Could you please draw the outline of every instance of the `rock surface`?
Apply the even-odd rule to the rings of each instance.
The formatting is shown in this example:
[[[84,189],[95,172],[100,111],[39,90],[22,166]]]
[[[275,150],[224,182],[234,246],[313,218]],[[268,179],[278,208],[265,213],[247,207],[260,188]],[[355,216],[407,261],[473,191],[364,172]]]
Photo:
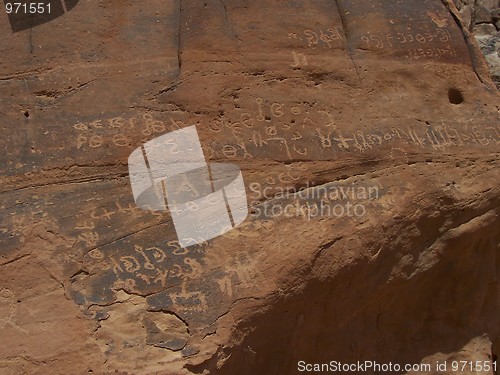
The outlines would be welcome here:
[[[461,21],[465,28],[474,35],[485,56],[494,80],[498,88],[500,88],[500,0],[453,0],[461,15]]]
[[[500,351],[500,256],[499,96],[478,46],[451,1],[326,0],[252,1],[233,0],[124,2],[82,1],[63,16],[34,28],[13,33],[7,21],[0,24],[0,101],[2,140],[0,219],[0,369],[2,374],[297,374],[297,361],[317,362],[371,360],[383,363],[433,363],[446,360],[493,361]],[[241,226],[215,239],[187,248],[179,246],[169,212],[141,210],[135,205],[130,186],[127,162],[130,153],[149,139],[195,124],[208,161],[236,163],[242,169],[251,213]]]

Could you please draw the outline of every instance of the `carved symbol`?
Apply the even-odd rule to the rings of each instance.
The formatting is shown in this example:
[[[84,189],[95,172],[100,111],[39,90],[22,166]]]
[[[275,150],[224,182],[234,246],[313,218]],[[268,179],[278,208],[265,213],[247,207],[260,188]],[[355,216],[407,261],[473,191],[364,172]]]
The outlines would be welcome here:
[[[290,65],[294,68],[297,68],[302,66],[306,66],[308,65],[307,56],[304,54],[299,52],[293,51],[292,52],[294,63]]]

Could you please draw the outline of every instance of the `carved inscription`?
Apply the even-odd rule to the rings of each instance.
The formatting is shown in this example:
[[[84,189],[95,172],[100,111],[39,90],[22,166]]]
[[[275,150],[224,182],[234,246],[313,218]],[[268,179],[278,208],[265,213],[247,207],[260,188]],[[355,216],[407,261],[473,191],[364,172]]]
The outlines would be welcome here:
[[[445,152],[449,147],[476,144],[483,146],[500,143],[499,130],[496,124],[483,127],[476,125],[424,124],[416,120],[410,125],[394,126],[379,124],[370,129],[362,128],[348,129],[334,119],[333,110],[315,108],[307,105],[276,102],[258,97],[254,99],[254,111],[242,112],[239,120],[233,121],[222,118],[217,119],[208,129],[215,133],[228,133],[233,142],[220,145],[213,143],[211,148],[215,156],[227,159],[248,159],[272,152],[272,157],[284,160],[301,160],[315,152],[315,155],[341,152],[362,153],[386,146],[390,149],[404,144],[421,148]]]
[[[201,265],[195,258],[184,258],[181,264],[174,263],[170,260],[173,253],[169,254],[165,249],[158,246],[154,246],[145,248],[139,245],[134,245],[134,254],[110,257],[113,266],[112,270],[118,279],[126,279],[131,277],[135,279],[141,279],[147,284],[159,284],[164,287],[167,287],[169,278],[196,279],[201,275]],[[171,248],[182,248],[174,241],[169,241],[167,245]]]
[[[182,128],[186,126],[186,124],[171,117],[167,123],[157,119],[151,114],[143,114],[142,117],[134,117],[126,118],[121,116],[105,119],[97,119],[93,121],[76,123],[73,127],[77,132],[76,137],[76,148],[79,150],[94,149],[113,146],[118,147],[130,147],[134,145],[134,140],[138,138],[144,143],[156,134],[162,134]]]
[[[432,29],[426,28],[426,29],[414,31],[410,30],[405,32],[394,32],[385,34],[368,32],[360,37],[366,47],[377,49],[402,49],[405,51],[404,58],[418,60],[424,58],[437,58],[435,59],[457,57],[457,51],[452,47],[450,34],[448,30],[444,28],[438,28]]]
[[[325,30],[321,29],[314,30],[312,29],[307,29],[300,33],[292,32],[288,32],[288,38],[294,40],[303,41],[307,47],[312,48],[321,47],[329,49],[335,48],[334,47],[335,42],[341,40],[342,36],[336,27],[332,27]]]

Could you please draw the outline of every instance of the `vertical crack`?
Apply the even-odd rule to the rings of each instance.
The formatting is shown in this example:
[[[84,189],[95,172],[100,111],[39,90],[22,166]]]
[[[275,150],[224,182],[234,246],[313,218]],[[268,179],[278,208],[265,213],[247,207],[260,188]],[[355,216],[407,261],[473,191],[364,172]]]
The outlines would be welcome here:
[[[340,6],[338,0],[334,0],[340,17],[343,34],[345,39],[346,49],[353,66],[356,73],[359,79],[361,80],[361,76],[359,72],[353,55],[353,51],[352,51],[348,41],[348,38],[347,23],[345,19],[343,11]]]
[[[31,15],[29,37],[29,42],[30,54],[33,54],[34,47],[33,46],[33,23],[34,17],[32,16]]]
[[[225,14],[226,26],[228,29],[229,27],[228,17],[227,8],[224,2],[222,1],[224,0],[219,0],[224,9]]]
[[[471,19],[468,30],[471,33],[475,32],[474,31],[474,26],[476,22],[477,17],[478,1],[479,0],[474,0],[473,7],[471,14]]]
[[[179,10],[178,23],[177,44],[177,55],[178,63],[179,75],[182,65],[182,44],[181,39],[182,19],[182,0],[178,0],[179,2]]]
[[[225,19],[226,27],[229,32],[233,34],[233,36],[241,42],[242,42],[241,38],[239,36],[236,31],[236,29],[234,25],[230,19],[229,16],[226,4],[225,3],[223,0],[219,0],[224,9]]]
[[[33,29],[34,28],[30,27],[29,38],[29,44],[30,50],[30,54],[33,54],[33,40],[32,36],[33,32]]]

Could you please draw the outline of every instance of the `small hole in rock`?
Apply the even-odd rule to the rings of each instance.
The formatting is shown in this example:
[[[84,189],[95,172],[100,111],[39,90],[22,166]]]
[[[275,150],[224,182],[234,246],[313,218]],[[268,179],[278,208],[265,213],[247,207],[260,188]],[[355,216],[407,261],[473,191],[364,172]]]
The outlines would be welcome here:
[[[28,111],[25,111],[24,114],[24,115],[27,119],[30,115]]]
[[[458,89],[454,88],[450,88],[448,91],[448,94],[449,102],[456,105],[460,104],[464,102],[464,98],[462,94]]]

